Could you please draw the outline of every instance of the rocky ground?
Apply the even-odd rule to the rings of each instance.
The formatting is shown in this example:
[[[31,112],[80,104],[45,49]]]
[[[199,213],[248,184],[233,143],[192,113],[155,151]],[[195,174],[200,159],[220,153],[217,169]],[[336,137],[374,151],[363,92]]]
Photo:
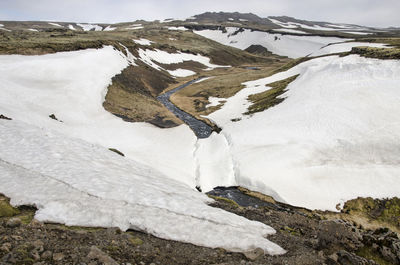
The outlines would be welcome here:
[[[0,200],[0,264],[147,264],[400,264],[400,240],[397,233],[393,232],[387,228],[380,228],[373,230],[368,230],[353,222],[346,221],[342,219],[332,219],[332,212],[328,219],[324,213],[314,212],[277,203],[266,197],[261,203],[260,196],[252,197],[251,202],[255,201],[257,206],[243,207],[233,201],[220,197],[214,197],[217,201],[212,205],[245,217],[249,219],[260,221],[275,228],[278,233],[268,238],[285,248],[288,252],[281,256],[269,256],[258,250],[248,253],[233,253],[220,249],[211,249],[178,242],[160,239],[145,233],[134,231],[123,232],[117,228],[97,228],[69,227],[59,224],[45,224],[33,219],[35,208],[29,207],[14,208],[10,206],[6,197],[2,196]]]

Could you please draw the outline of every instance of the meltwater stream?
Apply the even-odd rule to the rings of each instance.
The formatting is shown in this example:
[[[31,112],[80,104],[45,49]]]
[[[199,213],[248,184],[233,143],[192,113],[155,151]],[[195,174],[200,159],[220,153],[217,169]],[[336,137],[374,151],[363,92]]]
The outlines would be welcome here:
[[[157,99],[173,113],[177,117],[187,124],[194,132],[198,138],[207,138],[213,133],[213,128],[204,122],[195,118],[195,117],[175,106],[170,100],[170,96],[176,92],[202,79],[203,78],[199,78],[186,83],[157,97]]]

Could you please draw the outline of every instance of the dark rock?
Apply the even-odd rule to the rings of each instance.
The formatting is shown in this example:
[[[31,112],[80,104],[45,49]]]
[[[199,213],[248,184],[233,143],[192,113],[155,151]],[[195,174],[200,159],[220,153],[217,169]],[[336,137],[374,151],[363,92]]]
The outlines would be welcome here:
[[[390,248],[383,246],[382,246],[379,251],[383,258],[393,264],[398,264],[400,263],[395,254],[392,252],[391,248]]]
[[[42,256],[41,254],[42,259],[50,259],[53,255],[54,254],[50,251],[48,250],[44,252],[43,252]]]
[[[113,259],[103,252],[98,248],[96,246],[92,246],[88,255],[87,254],[87,258],[92,259],[98,260],[99,261],[105,265],[118,265],[118,263]]]
[[[355,250],[362,246],[361,239],[362,239],[358,234],[353,232],[350,227],[346,224],[335,221],[321,221],[319,225],[318,238],[318,245],[319,249],[325,249],[338,250],[344,248],[348,250]]]
[[[11,228],[18,227],[20,226],[22,222],[21,221],[19,218],[15,217],[14,218],[10,218],[6,223],[6,226]]]
[[[8,120],[12,120],[12,119],[5,116],[1,114],[0,115],[0,119]]]
[[[37,252],[42,253],[44,250],[44,244],[41,240],[37,240],[32,243],[32,244],[34,248]]]
[[[118,154],[119,155],[124,157],[125,155],[121,152],[118,150],[114,148],[109,148],[109,150]]]
[[[243,253],[246,257],[248,259],[252,261],[254,261],[258,259],[264,255],[264,250],[261,249],[261,248],[258,248],[254,249],[254,250]]]
[[[54,253],[53,256],[53,260],[56,261],[60,261],[64,259],[65,257],[66,256],[62,253]]]
[[[57,121],[62,122],[64,121],[58,120],[58,118],[54,115],[56,114],[52,114],[48,116],[50,117],[50,118]]]
[[[377,263],[371,260],[368,260],[364,258],[358,256],[353,253],[350,253],[344,250],[342,250],[337,253],[338,258],[337,260],[338,264],[345,265],[377,265]]]
[[[0,247],[0,251],[6,252],[6,253],[10,252],[12,245],[9,243],[5,243]]]

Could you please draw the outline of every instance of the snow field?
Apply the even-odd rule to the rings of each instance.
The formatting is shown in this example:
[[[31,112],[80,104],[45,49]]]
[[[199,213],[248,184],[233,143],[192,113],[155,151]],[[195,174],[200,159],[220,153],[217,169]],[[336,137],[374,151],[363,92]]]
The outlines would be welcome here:
[[[59,222],[67,225],[84,226],[118,227],[125,231],[130,228],[144,231],[165,239],[175,240],[213,248],[221,247],[231,251],[248,251],[260,246],[267,253],[272,255],[286,253],[282,248],[263,237],[275,233],[274,229],[261,223],[250,220],[207,205],[211,200],[205,195],[189,188],[180,182],[172,180],[153,169],[131,160],[122,157],[102,147],[78,139],[74,139],[52,130],[44,129],[18,121],[2,121],[0,123],[0,179],[2,183],[0,191],[11,198],[11,205],[34,205],[39,209],[35,217],[41,221]]]
[[[339,43],[325,46],[309,55],[310,56],[318,56],[328,54],[346,52],[350,51],[354,47],[363,46],[372,47],[383,48],[388,47],[387,45],[378,43],[355,42],[347,42],[345,43]]]
[[[283,35],[278,33],[274,34],[257,31],[253,31],[246,29],[241,32],[237,31],[240,29],[233,27],[228,27],[226,33],[223,33],[222,30],[210,30],[194,31],[194,33],[213,40],[223,44],[244,50],[245,49],[252,45],[259,45],[263,46],[275,54],[292,58],[302,57],[314,52],[331,43],[337,43],[351,40],[352,39],[347,39],[332,37],[306,36]]]
[[[246,88],[227,100],[223,107],[209,116],[222,130],[229,142],[232,159],[236,169],[236,181],[238,185],[272,195],[277,199],[288,203],[313,209],[335,210],[336,204],[360,196],[364,197],[371,196],[377,198],[400,196],[400,184],[398,180],[400,147],[400,125],[398,121],[400,93],[398,86],[400,79],[400,61],[368,59],[354,55],[341,58],[333,56],[316,59],[303,63],[287,71],[266,78],[245,83]],[[288,90],[283,96],[286,100],[274,107],[250,117],[242,115],[250,104],[247,100],[248,95],[268,90],[268,84],[297,74],[301,75],[288,86]],[[240,122],[232,122],[231,118],[241,118]]]

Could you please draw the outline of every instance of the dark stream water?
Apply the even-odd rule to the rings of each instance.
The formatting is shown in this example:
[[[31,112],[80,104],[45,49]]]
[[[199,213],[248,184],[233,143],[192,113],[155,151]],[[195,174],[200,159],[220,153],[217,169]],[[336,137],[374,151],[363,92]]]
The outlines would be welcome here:
[[[177,117],[187,124],[193,131],[197,137],[201,139],[203,138],[207,138],[213,133],[213,128],[204,122],[195,118],[195,117],[184,111],[180,109],[176,106],[170,101],[170,96],[176,92],[192,84],[201,79],[196,79],[186,83],[157,97],[157,99],[173,113]]]

